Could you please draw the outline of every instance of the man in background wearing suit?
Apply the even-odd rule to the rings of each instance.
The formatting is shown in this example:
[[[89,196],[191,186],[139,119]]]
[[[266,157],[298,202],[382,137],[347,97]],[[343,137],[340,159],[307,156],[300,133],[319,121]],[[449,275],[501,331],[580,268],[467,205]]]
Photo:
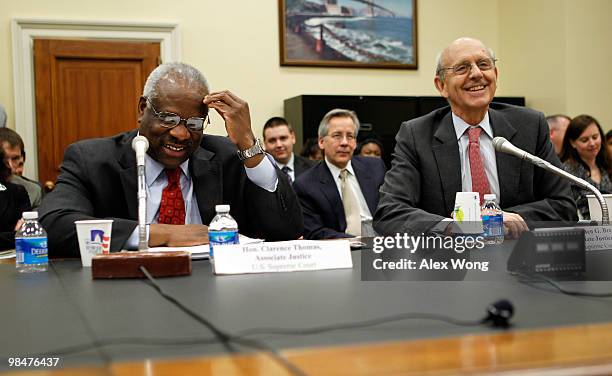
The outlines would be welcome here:
[[[39,183],[24,176],[22,176],[25,159],[24,144],[23,140],[19,134],[10,128],[0,128],[0,145],[4,150],[6,160],[11,170],[12,174],[10,180],[12,183],[20,185],[24,187],[28,193],[32,209],[37,209],[39,206],[43,197],[43,191],[42,187]]]
[[[79,256],[74,220],[113,218],[111,251],[137,248],[138,241],[137,220],[137,183],[136,160],[131,144],[137,133],[146,137],[150,144],[146,156],[146,165],[148,242],[148,246],[188,246],[208,243],[208,224],[215,215],[215,204],[228,204],[242,234],[273,240],[295,239],[301,236],[303,224],[298,201],[286,176],[278,171],[252,132],[248,104],[229,91],[210,92],[207,81],[196,68],[183,63],[167,63],[159,66],[149,75],[138,103],[139,129],[106,138],[80,141],[67,147],[55,189],[45,197],[41,206],[41,222],[48,232],[49,252],[54,257]],[[204,130],[208,122],[209,109],[215,109],[224,120],[228,137],[205,135]]]
[[[527,108],[491,103],[495,94],[498,74],[493,51],[485,46],[481,41],[469,38],[460,38],[447,47],[439,57],[434,83],[441,95],[447,99],[450,105],[419,118],[403,123],[397,135],[393,163],[380,190],[381,198],[374,220],[374,228],[381,234],[407,233],[418,234],[429,231],[444,231],[454,206],[456,192],[467,191],[479,192],[481,197],[486,193],[495,193],[503,212],[504,225],[512,237],[528,229],[526,221],[575,221],[577,217],[568,182],[519,158],[494,151],[492,140],[495,136],[503,136],[519,148],[561,167],[549,138],[548,127],[543,114]]]
[[[353,156],[356,145],[356,139],[359,127],[359,121],[354,111],[335,109],[327,113],[323,118],[318,129],[318,142],[326,158],[297,178],[293,186],[299,198],[304,216],[305,238],[310,239],[322,239],[361,236],[362,222],[370,221],[378,203],[378,190],[384,179],[385,167],[384,162],[379,158]]]
[[[263,130],[263,139],[266,151],[271,154],[280,170],[289,176],[291,182],[295,181],[295,179],[305,171],[317,163],[293,153],[293,148],[296,142],[295,132],[289,123],[283,117],[272,117],[266,121]]]

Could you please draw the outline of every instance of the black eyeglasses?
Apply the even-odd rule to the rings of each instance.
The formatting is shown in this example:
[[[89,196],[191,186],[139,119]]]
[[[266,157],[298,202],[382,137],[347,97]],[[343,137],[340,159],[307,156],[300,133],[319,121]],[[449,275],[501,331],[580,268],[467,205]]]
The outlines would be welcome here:
[[[495,67],[495,63],[498,59],[493,59],[487,58],[489,59],[480,59],[474,63],[468,62],[461,63],[451,67],[441,68],[438,71],[438,75],[442,71],[451,70],[453,74],[458,75],[464,75],[470,73],[474,64],[481,71],[487,71],[492,69]]]
[[[148,104],[154,113],[156,117],[160,120],[160,123],[163,127],[171,129],[179,125],[184,120],[187,129],[193,132],[197,132],[202,131],[210,124],[210,120],[208,114],[206,118],[196,117],[192,117],[185,119],[180,117],[178,114],[166,112],[158,112],[154,107],[150,99],[147,96],[146,100]]]

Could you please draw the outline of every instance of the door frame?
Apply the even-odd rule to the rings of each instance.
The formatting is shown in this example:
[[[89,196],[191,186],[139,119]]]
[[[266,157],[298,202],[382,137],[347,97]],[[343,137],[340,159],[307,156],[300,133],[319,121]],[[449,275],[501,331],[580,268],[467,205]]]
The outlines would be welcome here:
[[[38,180],[38,161],[36,127],[36,112],[34,76],[33,39],[45,38],[63,39],[61,38],[124,41],[159,42],[162,62],[181,61],[180,38],[180,30],[177,22],[146,22],[82,20],[18,18],[13,18],[11,22],[12,43],[13,81],[15,112],[15,129],[24,140],[27,157],[24,169],[24,174],[34,179]]]

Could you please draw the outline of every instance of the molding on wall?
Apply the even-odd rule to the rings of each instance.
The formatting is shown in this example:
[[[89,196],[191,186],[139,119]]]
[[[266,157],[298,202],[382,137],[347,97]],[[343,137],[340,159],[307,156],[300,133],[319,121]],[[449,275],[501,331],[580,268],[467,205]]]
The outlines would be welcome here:
[[[174,22],[125,22],[105,21],[21,18],[12,18],[11,23],[14,94],[15,112],[15,128],[25,141],[25,150],[28,156],[25,166],[25,175],[35,179],[38,177],[35,98],[33,56],[33,40],[46,38],[63,39],[122,40],[156,42],[160,43],[162,62],[175,61],[181,61],[180,38],[178,23]]]

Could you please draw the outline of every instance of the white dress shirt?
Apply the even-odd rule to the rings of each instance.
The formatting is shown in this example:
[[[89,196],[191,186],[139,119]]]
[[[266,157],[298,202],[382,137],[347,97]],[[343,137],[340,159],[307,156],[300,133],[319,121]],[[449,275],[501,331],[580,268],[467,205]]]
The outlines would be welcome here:
[[[361,222],[372,220],[372,216],[371,214],[364,196],[362,192],[355,174],[350,159],[346,167],[345,167],[349,173],[348,176],[348,182],[350,187],[353,191],[357,198],[360,209]],[[331,173],[334,179],[336,186],[341,198],[342,198],[341,183],[340,175],[341,169],[331,163],[326,156],[325,162]]]
[[[283,164],[275,160],[276,165],[282,170],[285,166],[289,168],[288,173],[291,178],[291,181],[295,181],[295,176],[294,159],[294,153],[291,153],[291,156],[287,164]]]
[[[162,193],[167,184],[167,179],[164,171],[165,167],[147,154],[145,155],[146,165],[146,172],[145,176],[147,189],[147,224],[156,223],[160,206]],[[180,165],[181,173],[180,180],[180,184],[186,208],[185,224],[202,224],[202,220],[200,214],[196,196],[194,193],[193,181],[190,177],[188,167],[189,159]],[[273,159],[270,155],[265,154],[266,157],[256,166],[252,168],[244,167],[248,178],[254,183],[260,187],[274,193],[277,187],[278,179],[273,164]],[[128,239],[125,244],[126,249],[138,249],[138,228],[137,226]],[[149,235],[148,226],[147,227],[147,240]]]

